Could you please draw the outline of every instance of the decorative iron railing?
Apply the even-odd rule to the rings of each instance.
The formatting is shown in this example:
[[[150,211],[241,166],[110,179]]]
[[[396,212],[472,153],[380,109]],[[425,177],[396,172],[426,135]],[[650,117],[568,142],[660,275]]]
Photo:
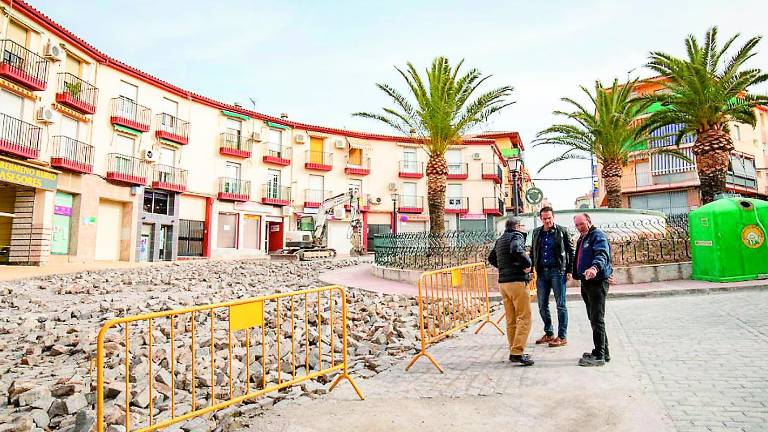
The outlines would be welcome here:
[[[500,233],[489,231],[468,232],[452,231],[437,235],[426,232],[390,234],[378,234],[374,238],[375,263],[381,266],[398,268],[433,269],[486,260],[487,256]],[[671,215],[666,222],[662,220],[645,220],[599,225],[598,227],[608,236],[611,247],[612,262],[614,266],[627,266],[681,262],[690,261],[690,239],[688,229],[687,214]],[[569,229],[575,246],[579,234],[573,229]]]

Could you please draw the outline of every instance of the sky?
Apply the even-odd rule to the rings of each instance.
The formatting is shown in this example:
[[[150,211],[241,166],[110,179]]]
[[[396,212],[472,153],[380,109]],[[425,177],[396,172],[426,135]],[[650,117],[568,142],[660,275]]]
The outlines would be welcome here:
[[[575,197],[590,191],[590,179],[549,181],[590,175],[589,161],[569,161],[538,171],[545,162],[559,154],[556,148],[531,146],[537,132],[559,121],[551,111],[568,108],[560,100],[561,96],[584,100],[579,86],[593,87],[596,79],[609,84],[614,78],[647,77],[653,74],[643,67],[651,50],[684,55],[684,38],[692,33],[701,39],[709,26],[718,25],[721,41],[738,32],[742,40],[765,33],[768,10],[767,0],[519,1],[339,1],[153,0],[116,1],[100,0],[29,0],[32,5],[105,53],[178,86],[227,103],[237,102],[266,114],[288,113],[291,120],[333,127],[393,134],[385,125],[350,115],[358,111],[378,111],[391,103],[374,83],[388,83],[405,92],[404,82],[394,68],[410,61],[422,72],[440,54],[492,76],[483,88],[512,85],[514,104],[477,130],[518,130],[526,147],[525,160],[535,182],[555,208],[572,208]],[[761,41],[750,66],[768,69],[768,40]],[[753,90],[768,92],[767,86]]]

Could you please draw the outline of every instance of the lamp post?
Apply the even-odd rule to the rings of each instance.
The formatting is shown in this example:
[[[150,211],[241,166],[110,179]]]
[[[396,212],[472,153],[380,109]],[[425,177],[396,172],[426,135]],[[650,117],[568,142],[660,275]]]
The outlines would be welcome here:
[[[515,157],[507,159],[507,163],[511,179],[512,179],[513,208],[513,212],[514,216],[518,216],[519,212],[519,206],[518,185],[519,173],[522,161],[519,157]]]
[[[397,205],[398,199],[399,197],[397,193],[392,193],[391,196],[392,202],[393,202],[392,231],[393,234],[397,234],[397,227],[398,223],[397,218]]]

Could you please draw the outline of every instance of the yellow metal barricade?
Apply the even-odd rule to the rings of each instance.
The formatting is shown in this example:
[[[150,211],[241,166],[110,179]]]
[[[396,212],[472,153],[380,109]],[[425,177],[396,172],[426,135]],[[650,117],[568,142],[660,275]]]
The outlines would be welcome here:
[[[535,269],[532,273],[531,279],[528,284],[529,294],[531,301],[536,300],[537,296],[537,275]],[[496,320],[496,323],[499,324],[504,320],[507,312],[503,311],[501,316]]]
[[[105,431],[105,413],[107,389],[113,400],[108,403],[123,410],[125,431],[152,431],[312,379],[335,372],[340,373],[330,387],[329,392],[343,379],[348,380],[362,401],[363,396],[349,374],[347,359],[347,315],[346,294],[343,287],[336,285],[247,299],[111,319],[101,327],[97,341],[97,432]],[[166,410],[158,415],[155,411],[160,403]]]
[[[484,263],[476,263],[422,273],[418,283],[418,296],[421,349],[419,353],[415,355],[406,368],[406,372],[420,357],[427,357],[442,374],[442,369],[436,360],[426,352],[426,348],[453,333],[481,321],[483,322],[474,333],[477,333],[487,324],[491,324],[503,335],[501,328],[490,319],[490,309],[486,268]]]

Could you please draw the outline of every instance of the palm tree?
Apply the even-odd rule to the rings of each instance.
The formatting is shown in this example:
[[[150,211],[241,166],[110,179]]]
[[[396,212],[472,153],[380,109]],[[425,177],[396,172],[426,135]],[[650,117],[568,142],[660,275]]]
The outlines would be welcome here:
[[[444,155],[449,146],[460,143],[463,134],[487,120],[490,116],[513,103],[505,100],[514,89],[510,86],[504,86],[487,91],[473,98],[473,94],[491,75],[483,76],[481,72],[474,68],[459,76],[463,59],[453,69],[446,57],[437,57],[433,61],[430,69],[426,70],[426,81],[420,77],[414,66],[409,61],[405,70],[395,67],[407,84],[414,102],[389,85],[378,83],[377,87],[393,100],[394,108],[385,107],[382,114],[363,112],[357,112],[352,115],[377,120],[390,126],[405,136],[416,137],[429,156],[426,171],[428,182],[427,198],[430,217],[430,232],[441,234],[444,230],[444,217],[445,195],[447,184],[448,165]]]
[[[623,167],[627,165],[631,153],[643,150],[649,153],[667,153],[686,159],[680,152],[667,148],[657,148],[647,149],[648,132],[640,129],[638,117],[650,106],[651,102],[633,97],[633,90],[638,80],[621,86],[615,79],[611,88],[604,88],[600,81],[596,81],[594,95],[585,87],[580,87],[589,97],[592,105],[588,108],[570,98],[560,99],[576,108],[572,112],[554,111],[555,115],[563,116],[576,124],[556,124],[538,133],[533,147],[544,145],[565,146],[566,150],[559,156],[547,161],[538,172],[551,165],[566,160],[581,159],[590,160],[594,156],[602,166],[601,173],[605,181],[609,208],[621,208],[621,182]]]
[[[663,76],[661,82],[666,90],[647,96],[648,101],[658,102],[668,108],[650,114],[642,128],[653,130],[669,125],[680,125],[681,129],[675,138],[675,144],[679,144],[685,137],[695,134],[696,138],[692,150],[695,156],[700,183],[702,203],[708,203],[714,200],[715,195],[726,191],[726,175],[729,164],[729,155],[734,148],[727,122],[734,121],[748,124],[754,127],[756,123],[755,106],[768,103],[768,97],[747,94],[747,89],[751,86],[768,80],[768,75],[756,68],[744,69],[744,64],[757,53],[753,51],[762,37],[752,37],[726,61],[725,54],[740,34],[733,35],[721,48],[717,42],[717,26],[706,31],[703,47],[692,34],[685,41],[688,58],[678,58],[662,52],[651,52],[649,62],[646,66]]]

